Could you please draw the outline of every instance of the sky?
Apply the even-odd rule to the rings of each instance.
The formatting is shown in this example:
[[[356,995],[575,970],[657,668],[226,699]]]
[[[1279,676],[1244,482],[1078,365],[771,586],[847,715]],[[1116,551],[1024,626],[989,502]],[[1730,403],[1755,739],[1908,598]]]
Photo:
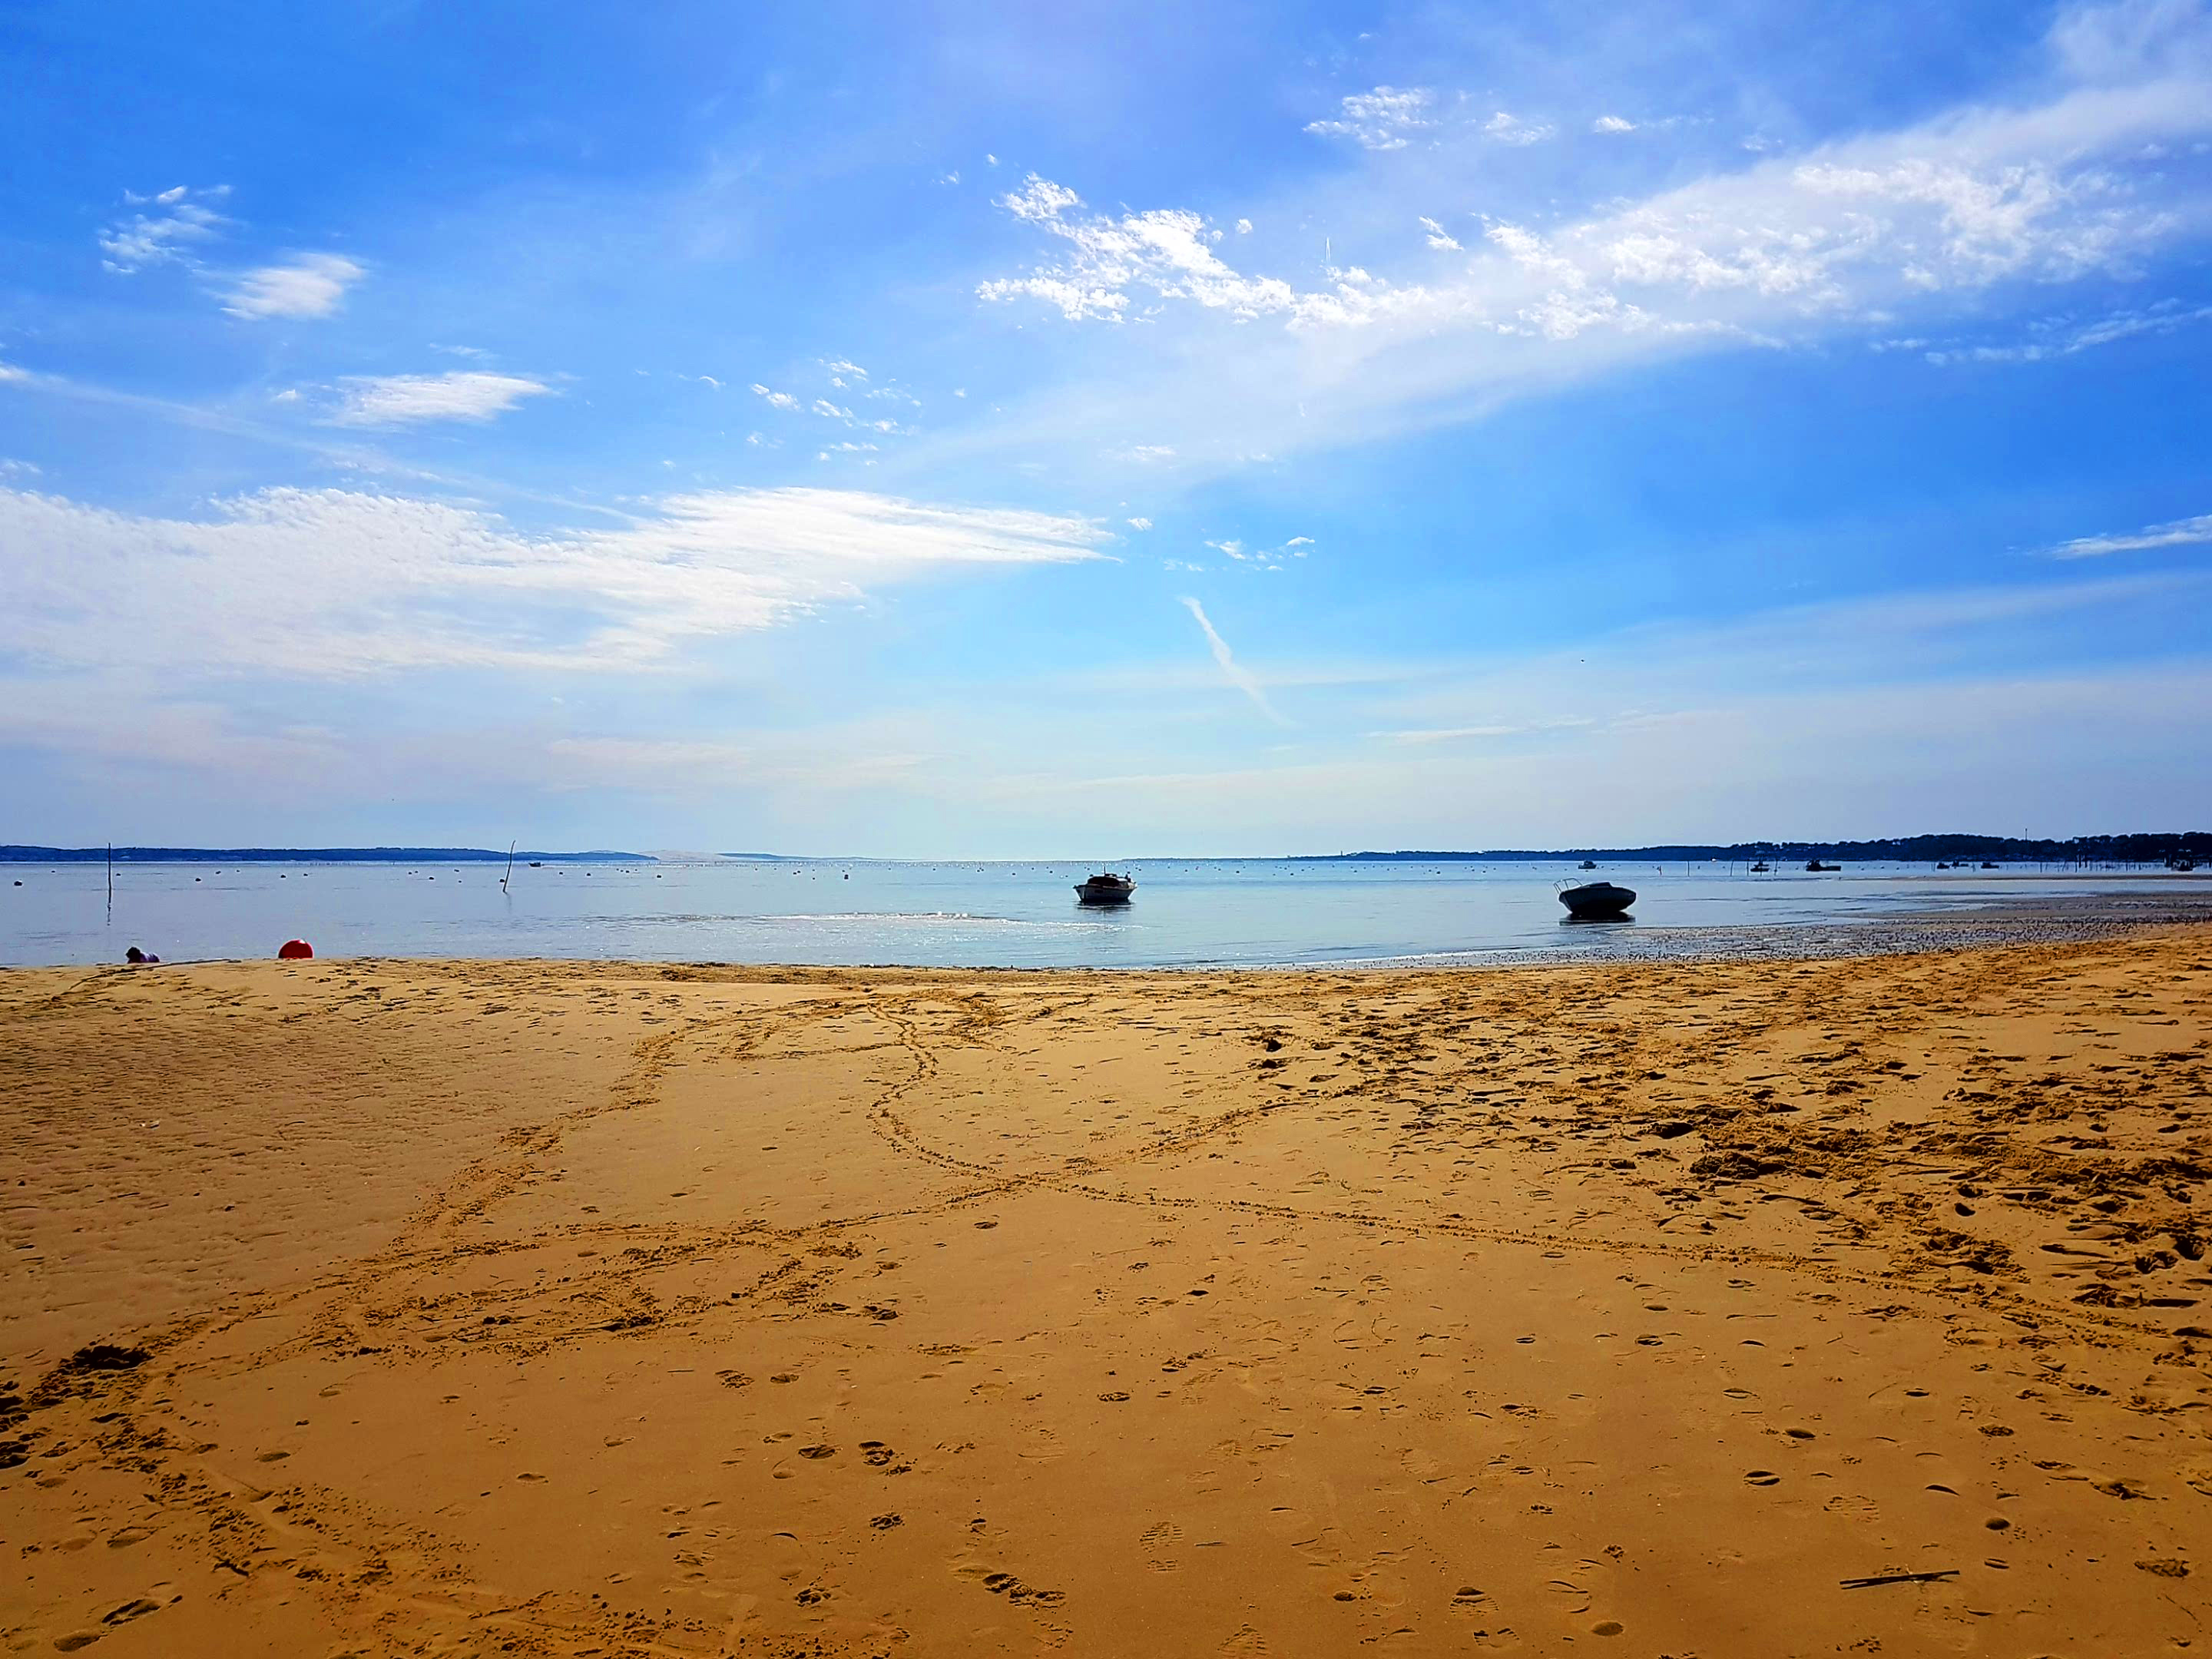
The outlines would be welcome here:
[[[1109,857],[2206,828],[2212,816],[2212,2],[1373,4],[564,4],[13,3],[0,24],[0,842],[526,845],[942,857]]]

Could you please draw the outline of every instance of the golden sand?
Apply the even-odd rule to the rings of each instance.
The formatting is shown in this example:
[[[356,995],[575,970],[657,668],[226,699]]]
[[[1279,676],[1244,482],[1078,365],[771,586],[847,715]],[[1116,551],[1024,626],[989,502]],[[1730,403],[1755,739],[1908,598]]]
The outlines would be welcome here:
[[[2148,1655],[2212,1646],[2211,937],[2172,931],[2125,942],[1848,961],[1411,975],[1117,975],[776,971],[590,964],[337,962],[0,975],[0,1635],[14,1650],[154,1654],[1319,1655],[1412,1653]]]

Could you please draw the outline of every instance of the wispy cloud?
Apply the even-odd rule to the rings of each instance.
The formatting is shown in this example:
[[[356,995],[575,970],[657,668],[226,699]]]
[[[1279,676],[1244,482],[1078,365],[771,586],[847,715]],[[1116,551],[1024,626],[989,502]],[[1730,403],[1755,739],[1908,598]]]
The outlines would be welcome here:
[[[526,534],[495,514],[430,501],[333,490],[270,489],[222,501],[209,518],[160,520],[0,487],[0,544],[9,549],[9,603],[0,608],[0,654],[50,671],[78,669],[227,680],[250,674],[321,679],[440,667],[604,672],[672,668],[686,645],[776,624],[826,604],[856,602],[876,585],[936,574],[1098,558],[1109,533],[1090,520],[1019,510],[939,505],[862,492],[793,489],[675,495],[618,528]]]
[[[147,197],[126,191],[124,199],[141,210],[110,222],[98,234],[103,264],[112,271],[126,274],[158,264],[176,263],[196,267],[198,245],[214,240],[227,220],[207,204],[230,193],[226,185],[197,191],[179,185]]]
[[[2072,539],[2046,550],[2046,556],[2058,560],[2071,561],[2106,556],[2116,553],[2212,543],[2212,514],[2204,514],[2145,527],[2132,532],[2102,534]]]
[[[1048,240],[1056,258],[978,288],[986,301],[1038,301],[1079,323],[1143,316],[1153,327],[1091,383],[1063,385],[1006,412],[1005,440],[1033,447],[1064,426],[1073,440],[1112,419],[1149,423],[1199,470],[1468,416],[1504,398],[1697,350],[1821,344],[1836,333],[1881,328],[1924,334],[1946,314],[1990,312],[2032,289],[2134,274],[2146,260],[2212,224],[2212,179],[2171,157],[2212,139],[2212,22],[2200,7],[2174,4],[2073,12],[2049,43],[2046,72],[2022,86],[2019,100],[1966,103],[1905,127],[1853,136],[1793,155],[1767,154],[1659,192],[1576,217],[1480,220],[1480,243],[1449,262],[1380,240],[1355,264],[1244,270],[1223,258],[1222,234],[1205,216],[1174,206],[1094,214],[1069,187],[1036,177],[1001,205]],[[1390,163],[1297,190],[1271,204],[1267,217],[1285,222],[1386,224],[1414,191],[1396,223],[1440,216],[1437,170],[1414,177]],[[1482,121],[1437,125],[1438,168],[1481,178]]]
[[[2027,325],[2027,337],[2008,341],[1966,343],[1952,341],[1939,344],[1924,339],[1875,342],[1874,349],[1912,349],[1921,351],[1928,362],[1940,366],[1979,363],[2031,363],[2051,361],[2135,337],[2164,335],[2212,321],[2212,307],[2188,307],[2167,301],[2148,307],[2116,312],[2088,322],[2066,319],[2039,320]]]
[[[1379,85],[1368,93],[1343,96],[1338,117],[1311,121],[1304,129],[1310,135],[1348,137],[1366,149],[1382,151],[1405,149],[1412,134],[1433,125],[1434,94],[1429,88],[1398,88]]]
[[[284,263],[261,267],[240,274],[223,298],[223,309],[234,316],[252,319],[278,318],[314,319],[330,315],[338,308],[348,289],[364,275],[363,268],[353,259],[330,254],[304,254]]]
[[[1231,648],[1212,623],[1200,601],[1195,597],[1183,596],[1181,600],[1202,630],[1214,659],[1225,680],[1243,692],[1267,719],[1280,726],[1290,727],[1294,724],[1273,707],[1258,679],[1236,661]]]
[[[1482,124],[1481,132],[1490,140],[1515,147],[1523,147],[1542,142],[1553,135],[1555,129],[1548,124],[1527,120],[1500,109]]]
[[[371,427],[403,425],[435,421],[488,421],[514,408],[525,398],[550,394],[551,387],[535,379],[482,371],[452,371],[434,375],[404,375],[355,378],[343,384],[343,406],[330,418],[336,424]]]

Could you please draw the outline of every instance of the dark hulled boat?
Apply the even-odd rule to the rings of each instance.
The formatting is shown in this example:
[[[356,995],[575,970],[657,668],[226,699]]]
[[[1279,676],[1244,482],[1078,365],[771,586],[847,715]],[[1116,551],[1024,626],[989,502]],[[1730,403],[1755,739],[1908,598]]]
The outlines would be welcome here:
[[[1075,887],[1080,903],[1090,905],[1114,905],[1128,903],[1136,884],[1133,878],[1109,872],[1091,875]]]
[[[1638,897],[1635,890],[1601,880],[1564,889],[1558,893],[1560,901],[1574,920],[1612,919],[1624,916]]]

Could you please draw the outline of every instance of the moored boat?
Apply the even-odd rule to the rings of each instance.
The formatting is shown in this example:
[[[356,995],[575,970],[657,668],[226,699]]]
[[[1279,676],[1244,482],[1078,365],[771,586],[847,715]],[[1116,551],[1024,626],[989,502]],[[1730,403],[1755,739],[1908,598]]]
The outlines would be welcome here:
[[[1561,889],[1558,896],[1574,920],[1607,919],[1624,916],[1638,897],[1635,890],[1607,882],[1601,881]]]
[[[1136,885],[1133,878],[1109,872],[1105,872],[1090,877],[1076,886],[1079,903],[1102,905],[1121,904],[1128,902]]]

